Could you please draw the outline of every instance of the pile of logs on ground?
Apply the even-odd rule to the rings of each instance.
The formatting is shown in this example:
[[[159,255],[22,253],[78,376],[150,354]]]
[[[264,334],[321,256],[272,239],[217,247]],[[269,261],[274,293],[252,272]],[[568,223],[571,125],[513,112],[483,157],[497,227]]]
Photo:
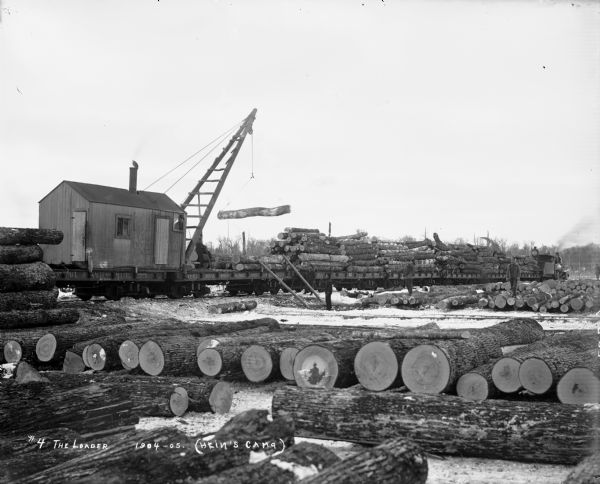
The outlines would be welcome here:
[[[544,313],[548,312],[563,313],[589,311],[597,311],[600,307],[600,281],[590,280],[568,280],[564,281],[548,280],[543,282],[521,283],[517,286],[517,296],[513,296],[509,283],[499,283],[486,285],[485,290],[478,303],[478,307],[500,310],[518,309]]]

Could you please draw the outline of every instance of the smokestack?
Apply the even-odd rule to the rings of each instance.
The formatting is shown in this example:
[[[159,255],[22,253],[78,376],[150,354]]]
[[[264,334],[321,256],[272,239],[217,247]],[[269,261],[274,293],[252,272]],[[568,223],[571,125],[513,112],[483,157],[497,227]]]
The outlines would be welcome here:
[[[137,193],[137,174],[138,166],[137,162],[133,160],[132,163],[133,167],[130,167],[129,188],[129,192],[135,194]]]

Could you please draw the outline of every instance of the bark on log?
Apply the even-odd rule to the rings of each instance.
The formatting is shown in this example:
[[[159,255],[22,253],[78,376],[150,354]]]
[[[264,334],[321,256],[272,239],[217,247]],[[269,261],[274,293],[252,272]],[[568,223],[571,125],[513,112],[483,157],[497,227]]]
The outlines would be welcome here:
[[[37,244],[56,245],[61,243],[63,239],[63,235],[62,231],[51,229],[16,228],[15,228],[0,227],[0,245],[32,245]]]
[[[88,452],[88,449],[80,449],[71,446],[75,440],[77,443],[86,442],[95,447],[100,440],[108,445],[120,439],[124,433],[134,431],[134,426],[127,426],[108,429],[99,433],[79,433],[67,428],[61,428],[44,430],[41,436],[32,442],[29,441],[28,436],[19,432],[7,437],[0,437],[0,482],[14,482],[35,473],[60,464]],[[69,444],[69,448],[65,448],[65,444]]]
[[[423,484],[427,481],[428,469],[427,458],[419,445],[406,439],[396,438],[385,442],[375,447],[361,452],[333,465],[319,474],[308,478],[301,482],[308,484],[331,484],[367,482],[386,484]]]
[[[583,352],[574,352],[570,347],[550,347],[536,353],[535,355],[527,358],[522,362],[519,368],[519,379],[523,388],[535,394],[541,395],[546,393],[555,388],[559,381],[566,372],[573,368],[581,367],[598,368],[598,349],[594,348]]]
[[[172,377],[155,377],[144,375],[134,375],[119,373],[90,373],[68,374],[61,372],[42,372],[41,376],[47,378],[52,386],[59,389],[71,389],[95,383],[122,389],[123,392],[128,392],[140,417],[163,417],[180,416],[188,411],[222,413],[228,413],[231,407],[233,395],[233,389],[230,384],[216,380],[194,378]]]
[[[217,304],[213,304],[208,307],[208,312],[210,313],[217,314],[235,312],[239,312],[251,310],[257,308],[257,303],[254,299],[250,301],[240,301],[232,302]]]
[[[11,329],[17,329],[35,327],[56,326],[61,325],[74,324],[80,319],[79,311],[75,309],[59,308],[61,309],[41,309],[26,311],[20,311],[0,312],[0,330]]]
[[[481,366],[493,358],[502,356],[501,348],[507,346],[531,343],[544,337],[544,332],[540,324],[530,318],[508,320],[487,328],[473,331],[473,337],[467,340],[441,341],[431,344],[423,344],[412,349],[406,353],[401,366],[402,379],[405,385],[412,391],[420,393],[442,393],[453,390],[458,378],[471,369]]]
[[[196,355],[197,347],[200,339],[183,336],[173,335],[168,337],[156,338],[147,341],[140,347],[139,354],[139,366],[146,374],[154,376],[161,375],[192,376],[201,376]]]
[[[50,327],[5,331],[0,332],[0,346],[4,348],[4,356],[6,361],[16,363],[22,359],[38,362],[36,353],[37,343],[41,338],[46,337],[44,345],[48,360],[38,360],[44,363],[59,366],[66,351],[72,347],[76,342],[101,336],[125,329],[129,326],[124,324],[90,325],[77,324],[66,326],[54,326]],[[50,355],[52,341],[57,341],[55,350]],[[46,335],[57,335],[54,340]]]
[[[90,432],[118,426],[135,425],[139,420],[129,396],[129,391],[95,384],[68,390],[57,390],[47,383],[35,382],[24,384],[9,381],[3,382],[0,394],[0,419],[3,423],[0,434],[5,434],[11,431],[34,432],[50,428],[65,427],[82,432]]]
[[[86,483],[109,482],[162,482],[166,483],[181,482],[186,478],[197,479],[228,469],[249,463],[251,449],[247,448],[246,441],[251,444],[255,442],[261,447],[263,443],[267,444],[269,453],[282,448],[281,440],[287,445],[293,444],[293,420],[280,416],[275,416],[273,422],[267,421],[268,412],[264,410],[250,410],[233,418],[214,435],[211,449],[203,439],[191,439],[181,432],[171,428],[162,428],[146,432],[137,432],[125,435],[122,439],[105,449],[87,453],[82,456],[30,476],[18,484],[33,483],[56,483],[71,482]],[[278,445],[277,449],[271,449],[271,443]],[[234,441],[238,443],[237,448],[233,446]]]
[[[502,358],[495,363],[492,372],[492,378],[495,386],[503,393],[514,393],[522,388],[521,382],[519,378],[519,371],[521,363],[529,357],[534,356],[540,352],[553,347],[568,347],[573,349],[573,351],[583,351],[592,349],[596,345],[595,341],[596,336],[593,331],[571,331],[563,334],[556,334],[545,338],[526,347],[518,349],[509,355]]]
[[[467,401],[459,397],[392,392],[368,392],[355,389],[338,390],[309,389],[287,386],[275,390],[272,407],[274,412],[284,410],[290,413],[296,424],[296,435],[303,437],[374,444],[400,436],[410,439],[422,446],[424,451],[436,454],[503,459],[516,461],[561,464],[574,464],[593,451],[600,434],[599,422],[600,410],[595,406],[564,405],[556,403],[492,400],[481,402]],[[327,413],[327,418],[322,418],[323,412]]]
[[[42,249],[37,245],[7,246],[0,245],[0,264],[20,264],[41,261],[43,257]]]
[[[58,289],[54,289],[47,291],[26,291],[18,292],[0,293],[0,311],[22,310],[45,309],[51,309],[56,307],[57,303],[57,299],[59,294]]]
[[[272,318],[261,318],[253,320],[230,322],[209,323],[201,325],[194,324],[190,326],[189,334],[190,338],[200,338],[198,348],[202,345],[205,340],[213,341],[217,335],[226,334],[232,336],[238,336],[262,333],[269,331],[275,331],[280,328],[278,322]],[[176,333],[165,332],[161,334],[154,333],[154,330],[147,329],[143,332],[134,333],[130,331],[112,339],[117,341],[121,341],[118,352],[123,368],[130,370],[137,368],[139,364],[139,348],[149,339],[153,337],[166,336]],[[112,344],[109,340],[104,341],[96,341],[100,344]]]
[[[595,452],[595,453],[585,458],[570,472],[563,482],[563,484],[597,484],[600,480],[600,452]]]
[[[263,216],[269,217],[282,215],[291,213],[291,209],[290,205],[284,205],[271,208],[259,207],[255,207],[235,210],[219,211],[217,215],[217,219],[238,219],[250,217]]]
[[[54,288],[56,276],[50,267],[42,262],[34,262],[36,263],[20,264],[14,265],[0,264],[0,292],[10,292],[38,290],[49,290]]]
[[[197,484],[254,484],[260,482],[274,484],[289,484],[299,482],[316,475],[341,460],[330,450],[320,445],[307,442],[302,442],[287,449],[282,453],[257,463],[236,467],[198,481]]]

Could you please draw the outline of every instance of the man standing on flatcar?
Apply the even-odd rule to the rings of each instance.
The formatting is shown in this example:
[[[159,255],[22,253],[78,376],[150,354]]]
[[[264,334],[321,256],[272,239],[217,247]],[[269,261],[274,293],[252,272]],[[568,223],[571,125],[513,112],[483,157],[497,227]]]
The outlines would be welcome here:
[[[203,243],[201,237],[196,245],[195,249],[197,254],[197,263],[200,268],[206,267],[206,268],[210,267],[210,262],[211,260],[210,253],[207,248]]]
[[[516,261],[516,257],[512,257],[511,263],[509,265],[507,271],[507,280],[510,284],[511,289],[513,297],[516,297],[517,293],[517,288],[520,277],[521,272],[520,267]]]

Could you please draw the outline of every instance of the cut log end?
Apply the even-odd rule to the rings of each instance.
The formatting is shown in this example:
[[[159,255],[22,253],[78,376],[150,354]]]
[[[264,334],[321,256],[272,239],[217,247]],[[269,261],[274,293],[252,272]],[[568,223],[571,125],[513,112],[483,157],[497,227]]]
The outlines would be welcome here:
[[[87,345],[83,348],[82,353],[82,355],[81,355],[83,363],[84,363],[85,367],[89,368],[90,366],[88,359],[88,355],[89,345]]]
[[[536,358],[528,358],[520,365],[519,372],[519,379],[523,388],[535,394],[544,394],[552,387],[553,381],[552,371],[542,359]]]
[[[129,340],[125,340],[120,346],[118,352],[120,360],[122,365],[125,370],[133,370],[139,366],[139,349],[137,345],[133,342]]]
[[[358,352],[354,361],[354,370],[360,384],[367,389],[373,391],[382,391],[391,387],[398,378],[399,370],[399,366],[396,355],[388,343],[378,341],[365,344]]]
[[[294,360],[299,351],[297,348],[291,347],[287,347],[289,348],[284,348],[280,354],[280,360],[279,364],[280,368],[280,372],[284,379],[294,381],[294,369],[293,371]]]
[[[165,359],[161,347],[155,342],[151,340],[143,344],[139,351],[139,364],[142,370],[149,375],[156,376],[161,374],[164,368]]]
[[[488,381],[482,376],[476,373],[471,372],[463,375],[458,380],[456,389],[458,396],[471,401],[478,401],[487,400],[491,395]]]
[[[188,408],[189,404],[189,399],[187,391],[182,387],[176,387],[170,397],[169,405],[170,409],[175,416],[180,416],[184,415]]]
[[[106,353],[102,346],[96,343],[93,343],[86,348],[88,348],[87,355],[88,366],[93,370],[100,371],[104,369],[106,365],[107,359]]]
[[[197,362],[198,360],[198,366],[200,370],[204,375],[213,377],[219,374],[223,367],[223,362],[220,353],[216,350],[212,348],[208,348],[201,351],[198,355]]]
[[[57,346],[57,341],[54,335],[49,332],[38,340],[36,344],[36,354],[39,361],[44,362],[48,362],[52,360],[55,354]]]
[[[519,373],[520,363],[516,360],[509,357],[501,358],[493,367],[492,372],[492,379],[494,384],[501,392],[508,393],[513,393],[517,391],[522,387],[519,378]]]
[[[401,370],[402,379],[405,385],[413,392],[420,393],[436,394],[444,391],[450,383],[450,365],[444,353],[438,347],[431,345],[420,345],[408,351],[402,363]]]
[[[70,351],[66,351],[63,363],[63,372],[68,373],[82,373],[85,369],[85,365],[82,357]]]
[[[48,382],[48,379],[41,376],[37,369],[36,369],[26,362],[20,362],[17,366],[15,372],[15,381],[19,384],[23,384],[33,382]]]
[[[209,397],[209,405],[214,413],[223,414],[228,413],[231,409],[234,391],[233,386],[226,382],[217,382],[213,388]]]
[[[561,403],[566,404],[600,403],[600,380],[589,368],[573,368],[562,377],[557,386],[557,396]]]
[[[241,359],[241,367],[246,377],[250,382],[257,383],[262,382],[269,378],[273,371],[273,362],[270,354],[265,348],[259,345],[252,345],[243,352]]]
[[[23,353],[22,347],[19,342],[13,340],[9,340],[5,343],[3,353],[4,351],[4,358],[7,363],[17,363],[21,360]]]
[[[294,379],[299,387],[310,388],[333,388],[338,376],[338,366],[334,355],[326,348],[316,345],[310,345],[299,351],[294,360]]]

